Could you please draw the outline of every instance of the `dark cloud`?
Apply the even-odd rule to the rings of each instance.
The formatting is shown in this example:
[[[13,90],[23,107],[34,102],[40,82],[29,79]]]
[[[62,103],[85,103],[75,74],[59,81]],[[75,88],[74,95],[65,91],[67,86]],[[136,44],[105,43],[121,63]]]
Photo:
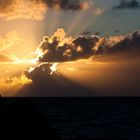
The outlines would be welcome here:
[[[97,37],[87,36],[83,36],[81,35],[71,41],[71,43],[69,43],[65,42],[62,46],[60,41],[55,37],[52,39],[52,43],[49,42],[49,38],[47,41],[47,38],[43,41],[39,47],[44,53],[42,57],[39,57],[39,61],[47,62],[58,62],[71,61],[76,60],[82,58],[87,58],[92,55],[93,52],[92,51],[93,46],[95,46],[96,42],[100,39]]]
[[[98,36],[101,35],[101,32],[95,32],[94,34]]]
[[[55,73],[55,71],[51,76],[51,71],[50,66],[51,68],[52,64],[43,63],[38,66],[35,67],[33,71],[29,72],[30,71],[26,71],[25,74],[29,79],[32,79],[32,84],[28,85],[22,89],[17,93],[17,96],[23,96],[28,97],[35,96],[33,97],[44,96],[53,96],[57,97],[62,96],[69,96],[67,97],[74,96],[88,96],[92,95],[92,93],[89,89],[83,88],[85,87],[80,86],[74,82],[69,80],[59,73]]]
[[[89,6],[89,1],[87,0],[45,0],[45,1],[49,7],[54,8],[58,8],[64,10],[76,10],[87,9]]]
[[[81,33],[81,35],[91,35],[93,33],[89,31]]]
[[[129,51],[136,49],[140,49],[140,32],[138,31],[135,32],[124,37],[125,38],[115,44],[111,47],[108,47],[108,48],[107,52],[110,53],[122,51],[126,51],[124,50]]]
[[[108,38],[99,37],[95,35],[79,35],[78,37],[74,38],[69,38],[64,35],[65,33],[62,28],[58,31],[51,38],[47,37],[46,36],[38,48],[37,51],[38,58],[40,62],[59,62],[72,61],[80,59],[88,58],[95,55],[99,55],[103,54],[119,52],[119,51],[128,50],[136,48],[140,48],[140,32],[138,31],[135,32],[131,34],[124,36],[112,36]],[[62,37],[61,39],[59,38]]]
[[[121,0],[119,4],[120,5],[118,5],[112,8],[117,9],[135,9],[140,8],[140,5],[138,1],[136,0]]]
[[[116,29],[114,32],[115,33],[119,33],[120,31]]]

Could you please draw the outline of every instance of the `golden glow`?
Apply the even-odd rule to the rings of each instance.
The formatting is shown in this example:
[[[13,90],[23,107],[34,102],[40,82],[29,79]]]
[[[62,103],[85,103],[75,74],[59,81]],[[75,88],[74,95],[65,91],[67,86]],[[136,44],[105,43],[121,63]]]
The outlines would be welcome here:
[[[35,54],[37,55],[37,59],[38,61],[40,57],[43,57],[44,53],[40,48],[37,48],[36,52],[35,50]]]
[[[57,72],[57,67],[59,63],[55,63],[51,65],[53,66],[50,67],[51,72],[50,75],[52,75],[52,74]]]
[[[119,35],[121,36],[110,36],[108,40],[109,45],[112,46],[117,43],[124,39],[126,37]]]
[[[23,74],[19,77],[9,77],[3,80],[3,83],[5,80],[5,84],[15,85],[18,84],[26,85],[27,84],[31,84],[32,82],[32,80],[28,78],[27,77],[25,74]]]
[[[72,41],[75,39],[71,37],[67,37],[67,35],[63,28],[61,28],[57,29],[57,30],[51,37],[45,36],[43,39],[43,40],[38,47],[35,52],[35,53],[37,56],[36,60],[37,58],[38,62],[40,57],[41,59],[44,55],[45,54],[49,53],[48,52],[47,48],[46,50],[41,49],[42,45],[43,47],[45,43],[48,44],[46,43],[50,43],[50,44],[54,42],[54,38],[55,39],[59,42],[57,46],[55,47],[63,47],[65,43],[66,44],[72,44]],[[68,52],[64,53],[64,55],[68,55],[66,54],[69,53],[69,49]]]
[[[34,58],[35,54],[33,53],[39,43],[38,42],[36,39],[36,35],[39,29],[43,28],[41,22],[39,25],[38,24],[38,23],[31,21],[28,22],[26,21],[22,23],[23,22],[17,22],[13,21],[10,25],[16,30],[10,31],[5,30],[10,27],[9,26],[2,23],[1,22],[1,26],[4,28],[1,29],[0,42],[0,54],[4,54],[10,58],[14,61],[18,58],[19,59],[30,59]],[[37,24],[38,26],[40,27],[38,28],[36,28]],[[6,31],[8,33],[5,33]],[[26,31],[25,29],[26,26]]]
[[[44,62],[42,63],[35,63],[35,65],[30,67],[28,70],[29,73],[33,72],[35,69],[36,68],[40,67],[42,65],[47,64],[45,65],[50,64],[48,62]],[[44,67],[43,70],[44,71],[45,71]]]
[[[16,31],[11,31],[13,32],[9,32],[7,33],[5,38],[4,38],[0,36],[0,51],[4,51],[16,45],[18,45],[22,43],[23,41],[23,40],[20,36]]]
[[[24,73],[20,78],[20,81],[18,81],[22,84],[31,84],[32,82],[32,80],[28,78]]]
[[[81,5],[81,9],[86,10],[90,8],[90,4],[87,0],[87,2],[83,2]]]
[[[20,89],[22,89],[24,86],[32,83],[32,80],[29,79],[23,76],[19,77],[14,77],[3,79],[0,80],[0,94],[5,97],[6,96],[11,97],[16,96],[16,95]]]
[[[30,67],[28,71],[30,74],[33,70],[34,71],[35,68],[34,67]]]
[[[15,61],[11,62],[0,62],[0,68],[1,66],[0,73],[0,94],[3,96],[12,96],[16,95],[17,92],[26,85],[28,85],[32,83],[33,81],[27,77],[24,73],[24,71],[28,69],[32,66],[36,64],[36,61],[33,59],[20,59],[16,58]]]
[[[73,38],[71,37],[67,37],[67,35],[64,29],[62,28],[61,28],[57,29],[57,30],[52,36],[50,39],[50,40],[54,40],[53,39],[55,36],[59,42],[59,45],[57,46],[63,46],[65,43],[70,44],[72,43]]]
[[[33,59],[17,59],[19,58],[15,59],[16,60],[10,63],[13,64],[13,63],[16,64],[35,64],[39,61],[38,60],[37,58]],[[7,63],[9,63],[8,61]],[[6,62],[5,61],[5,63],[6,63]]]
[[[106,41],[103,40],[105,40],[104,36],[103,38],[98,39],[100,40],[95,44],[95,47],[94,45],[92,50],[97,51],[98,51],[99,48],[102,43]]]
[[[23,19],[29,19],[42,20],[44,18],[45,12],[46,14],[48,7],[47,9],[47,5],[40,0],[36,1],[34,0],[30,1],[24,0],[7,0],[2,2],[1,1],[0,12],[0,17],[3,17],[7,19],[5,20],[10,20],[22,18]]]
[[[51,39],[50,37],[48,42],[51,43],[49,44],[53,43],[52,37]]]
[[[127,82],[125,75],[126,69],[123,74],[122,67],[125,69],[126,64],[118,62],[102,61],[95,59],[94,62],[93,58],[89,59],[63,63],[55,63],[47,62],[43,63],[39,62],[39,58],[43,57],[48,52],[38,47],[34,53],[34,51],[39,43],[41,38],[44,34],[51,35],[51,37],[47,36],[49,44],[53,43],[54,39],[57,39],[59,43],[56,47],[61,47],[65,44],[72,44],[72,42],[75,38],[68,35],[74,34],[78,34],[84,32],[93,21],[97,19],[92,17],[94,13],[94,15],[101,15],[104,11],[101,9],[90,9],[90,2],[85,2],[81,4],[81,9],[88,11],[75,11],[74,19],[71,18],[72,13],[66,18],[70,18],[69,19],[60,23],[62,26],[65,25],[64,28],[67,27],[67,34],[63,28],[59,28],[52,36],[51,33],[59,26],[59,21],[62,20],[63,12],[61,11],[57,11],[51,13],[53,10],[50,12],[52,17],[48,19],[46,18],[43,22],[37,21],[43,19],[48,8],[46,4],[44,4],[42,0],[33,0],[29,1],[25,0],[13,0],[16,1],[9,6],[8,9],[4,9],[4,12],[1,12],[1,4],[0,7],[0,17],[4,17],[4,23],[0,23],[2,28],[1,29],[1,33],[4,34],[7,32],[6,36],[0,35],[0,54],[4,54],[10,58],[11,62],[0,61],[0,94],[4,95],[8,94],[11,96],[17,93],[20,89],[26,85],[31,84],[33,81],[27,77],[24,73],[24,71],[31,73],[42,65],[47,64],[50,66],[49,74],[53,76],[58,72],[68,79],[73,81],[83,86],[87,87],[91,89],[97,89],[99,90],[113,88],[117,91],[122,86],[118,83],[122,83],[121,80],[124,81],[123,83]],[[111,37],[107,40],[110,46],[125,38],[122,36],[115,37]],[[97,51],[99,47],[104,41],[105,38],[100,38],[93,50]],[[70,57],[72,49],[67,49],[63,54]],[[77,52],[81,52],[83,51],[81,46],[77,46]],[[42,72],[47,73],[49,69],[42,68]],[[58,10],[60,9],[60,6],[56,4],[54,8]],[[87,22],[83,19],[88,16],[90,17]],[[124,78],[119,77],[119,74],[124,76]],[[47,33],[46,28],[49,28]],[[5,19],[8,20],[5,23]],[[11,31],[12,28],[15,31]],[[50,24],[46,23],[49,22]]]

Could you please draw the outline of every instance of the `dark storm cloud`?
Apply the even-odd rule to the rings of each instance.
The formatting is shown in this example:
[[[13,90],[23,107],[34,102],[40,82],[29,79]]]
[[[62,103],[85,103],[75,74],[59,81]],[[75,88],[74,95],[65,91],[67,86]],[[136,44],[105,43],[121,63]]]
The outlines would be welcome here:
[[[25,72],[25,75],[30,79],[32,79],[32,84],[26,86],[26,87],[19,91],[18,96],[23,96],[28,97],[35,96],[33,97],[44,96],[42,97],[47,96],[66,96],[70,97],[71,96],[84,96],[85,94],[88,96],[92,95],[90,90],[85,88],[81,86],[80,86],[74,82],[69,80],[59,73],[60,74],[53,73],[53,75],[50,74],[51,72],[50,68],[52,65],[53,64],[43,63],[38,66],[34,68],[34,70],[30,72],[28,71]]]
[[[92,48],[93,50],[93,48],[99,40],[99,38],[95,36],[81,35],[79,36],[71,41],[72,42],[65,42],[65,43],[61,45],[61,41],[59,41],[55,36],[52,40],[52,42],[49,42],[49,38],[46,37],[45,39],[40,45],[38,49],[43,52],[43,55],[39,57],[39,61],[46,62],[56,62],[73,61],[82,58],[86,58],[90,57],[93,53]]]
[[[89,58],[95,55],[107,54],[108,53],[113,53],[125,50],[130,50],[136,48],[140,48],[140,32],[138,31],[134,32],[134,33],[124,36],[112,36],[108,38],[99,37],[95,35],[79,35],[79,36],[75,38],[69,38],[61,35],[66,33],[62,30],[64,29],[60,29],[58,35],[58,30],[52,38],[46,37],[44,37],[44,39],[41,43],[37,49],[36,53],[37,53],[39,61],[42,62],[59,62],[72,61],[80,59]],[[59,37],[60,34],[62,38],[60,39],[60,35]]]
[[[134,49],[140,49],[140,32],[138,31],[135,32],[124,37],[124,39],[123,39],[117,43],[112,46],[114,47],[110,47],[107,51],[109,53],[117,52],[122,51],[126,51],[124,50],[130,51]]]
[[[120,5],[118,5],[112,8],[115,9],[121,9],[119,10],[124,9],[136,9],[140,8],[140,5],[138,1],[136,0],[121,0],[119,4]]]
[[[44,0],[47,4],[49,7],[53,8],[57,7],[55,8],[59,8],[63,10],[76,10],[87,9],[89,5],[89,1],[87,0]]]

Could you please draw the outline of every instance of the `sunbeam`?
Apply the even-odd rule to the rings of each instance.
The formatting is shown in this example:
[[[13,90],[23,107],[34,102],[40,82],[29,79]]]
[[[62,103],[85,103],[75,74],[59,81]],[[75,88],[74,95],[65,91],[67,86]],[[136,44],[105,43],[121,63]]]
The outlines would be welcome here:
[[[72,22],[71,21],[68,29],[67,34],[68,35],[70,35],[74,33],[76,34],[78,31],[77,32],[78,29],[77,28],[79,27],[79,23],[82,23],[83,19],[87,16],[85,12],[83,11],[79,11],[81,12],[75,13],[75,16],[73,20],[71,20]]]

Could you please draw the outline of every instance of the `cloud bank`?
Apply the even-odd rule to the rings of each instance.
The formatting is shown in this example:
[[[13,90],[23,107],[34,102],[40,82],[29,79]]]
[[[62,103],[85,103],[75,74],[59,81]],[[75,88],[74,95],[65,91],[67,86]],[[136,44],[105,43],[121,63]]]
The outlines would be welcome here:
[[[75,60],[89,58],[93,56],[98,55],[108,54],[115,53],[121,51],[125,51],[131,50],[136,48],[140,48],[140,32],[138,31],[135,32],[127,35],[125,36],[112,36],[108,38],[100,37],[96,35],[90,35],[86,34],[84,35],[80,35],[75,38],[71,37],[67,37],[65,31],[62,29],[58,29],[54,34],[54,35],[50,37],[46,36],[43,39],[43,40],[37,49],[36,52],[37,57],[40,62],[60,62],[73,61]]]
[[[136,9],[140,8],[140,5],[138,1],[136,0],[121,0],[119,4],[120,5],[115,6],[114,9],[121,9],[119,10],[124,9]]]
[[[21,19],[26,19],[41,20],[43,19],[48,9],[49,8],[53,8],[57,10],[84,10],[89,8],[90,4],[88,0],[0,0],[0,17],[2,17],[6,19],[6,20]]]

